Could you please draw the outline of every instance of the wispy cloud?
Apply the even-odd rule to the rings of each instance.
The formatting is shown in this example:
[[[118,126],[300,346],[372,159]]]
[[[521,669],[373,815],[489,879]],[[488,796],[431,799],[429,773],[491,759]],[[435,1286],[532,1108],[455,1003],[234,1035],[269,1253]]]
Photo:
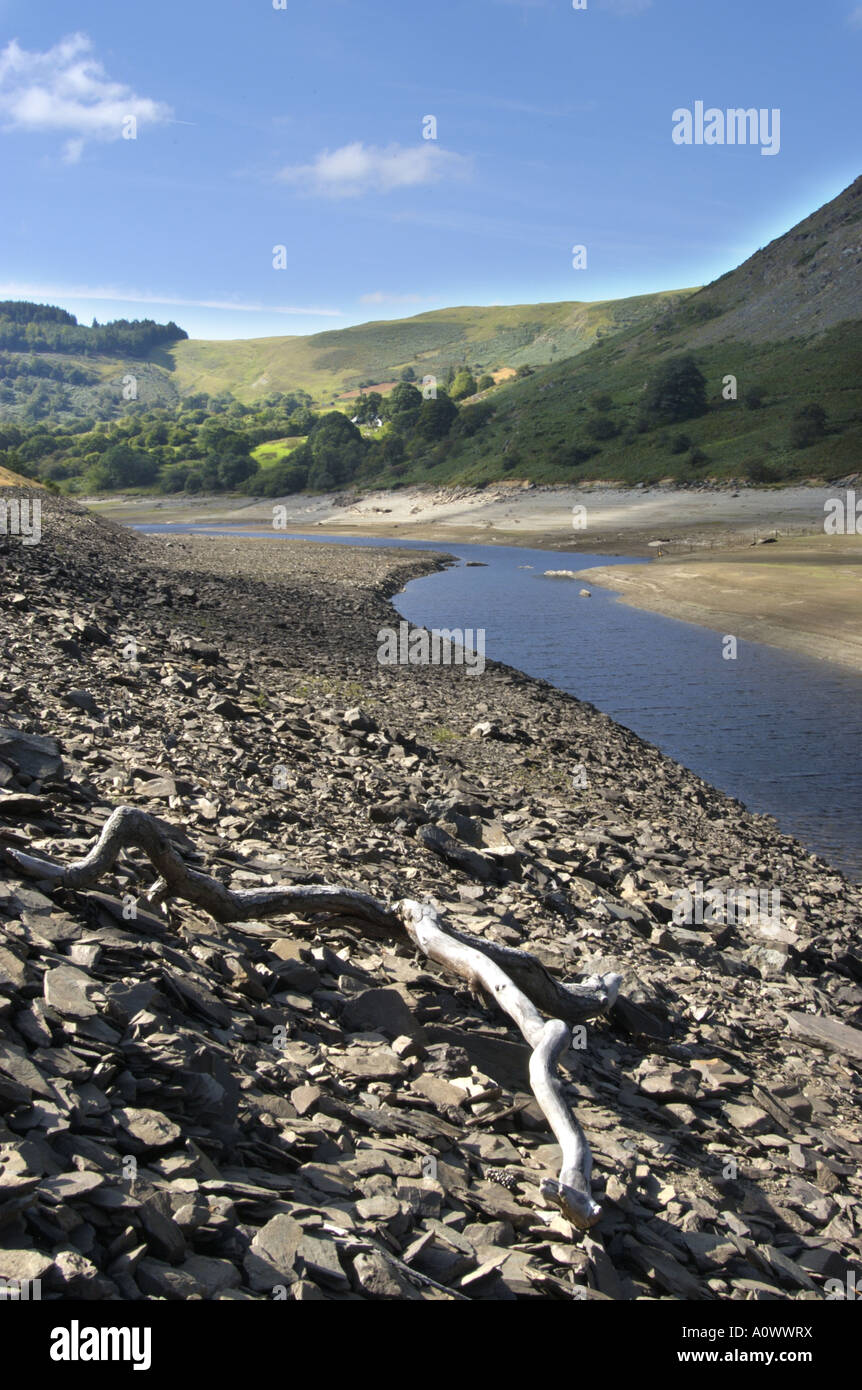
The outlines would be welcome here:
[[[285,167],[278,175],[279,179],[296,185],[304,192],[319,196],[338,198],[355,197],[370,193],[386,193],[399,189],[435,183],[448,174],[461,175],[468,171],[469,159],[445,150],[430,141],[414,146],[390,145],[386,147],[376,147],[357,141],[332,151],[324,150],[309,164]]]
[[[371,305],[394,304],[416,304],[432,301],[434,297],[415,293],[392,293],[381,291],[376,291],[361,295],[359,303]]]
[[[478,109],[483,112],[491,110],[500,110],[546,118],[563,119],[575,119],[578,115],[595,111],[598,106],[597,100],[593,98],[553,105],[531,102],[509,96],[503,96],[480,90],[474,85],[468,90],[441,87],[437,89],[437,99],[451,105]],[[387,85],[393,90],[423,97],[425,93],[422,84],[410,82],[392,82]]]
[[[596,7],[622,15],[631,15],[638,14],[652,6],[654,0],[588,0],[588,8]],[[495,3],[528,10],[533,9],[546,9],[550,8],[549,0],[494,0]]]
[[[853,10],[848,17],[848,22],[851,27],[859,29],[862,29],[862,4]]]
[[[78,285],[61,286],[18,282],[0,283],[0,294],[40,301],[59,300],[108,301],[121,304],[150,304],[160,306],[200,308],[246,312],[318,317],[343,317],[343,311],[319,307],[277,305],[226,299],[200,299],[179,297],[158,293],[99,286],[95,287]]]
[[[46,51],[26,51],[13,39],[0,53],[0,116],[5,117],[7,129],[29,132],[55,132],[68,134],[63,157],[72,164],[79,160],[88,141],[113,141],[123,138],[124,123],[132,116],[140,124],[165,122],[171,118],[171,108],[161,102],[137,95],[128,85],[109,80],[102,64],[94,57],[92,42],[85,34],[77,33],[68,36]]]

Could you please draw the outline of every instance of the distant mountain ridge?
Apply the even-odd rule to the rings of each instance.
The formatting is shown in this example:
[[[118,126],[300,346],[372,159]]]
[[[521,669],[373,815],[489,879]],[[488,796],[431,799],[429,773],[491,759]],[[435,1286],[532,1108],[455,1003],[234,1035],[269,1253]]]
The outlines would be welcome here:
[[[419,377],[428,373],[442,379],[449,368],[464,363],[479,371],[523,365],[538,366],[578,354],[610,335],[633,327],[682,302],[693,290],[679,290],[615,300],[547,303],[510,306],[463,306],[427,312],[405,319],[372,322],[306,336],[222,341],[188,340],[169,349],[180,392],[208,391],[211,395],[228,389],[247,403],[275,391],[306,390],[321,404],[366,382],[376,383],[396,379],[404,369],[411,366]]]
[[[91,415],[97,419],[121,415],[129,398],[127,376],[135,375],[134,399],[149,407],[174,407],[187,396],[221,397],[228,392],[248,405],[276,393],[306,391],[321,407],[363,384],[397,380],[404,368],[412,367],[418,378],[429,374],[444,380],[449,370],[465,363],[478,371],[541,365],[581,353],[602,339],[647,321],[682,302],[693,290],[680,290],[591,303],[578,301],[514,306],[465,306],[431,311],[406,319],[377,321],[310,335],[217,341],[191,340],[174,323],[166,326],[161,340],[146,354],[113,350],[110,326],[79,328],[71,316],[47,306],[26,325],[13,316],[5,321],[0,304],[0,418],[35,421],[45,416]],[[25,413],[34,394],[39,403],[37,412]]]

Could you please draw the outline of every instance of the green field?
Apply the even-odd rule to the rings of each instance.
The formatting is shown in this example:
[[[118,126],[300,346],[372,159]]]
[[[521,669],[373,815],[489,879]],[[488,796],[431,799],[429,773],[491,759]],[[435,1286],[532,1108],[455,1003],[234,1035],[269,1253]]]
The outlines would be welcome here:
[[[291,436],[261,444],[251,451],[251,456],[262,469],[270,467],[286,456],[305,441],[306,436]]]

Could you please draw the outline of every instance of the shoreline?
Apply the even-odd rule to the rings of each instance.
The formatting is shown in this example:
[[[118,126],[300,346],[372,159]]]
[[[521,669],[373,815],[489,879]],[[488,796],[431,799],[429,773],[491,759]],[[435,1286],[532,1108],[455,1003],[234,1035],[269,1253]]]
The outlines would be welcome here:
[[[821,532],[825,501],[837,491],[823,486],[764,489],[677,488],[659,485],[648,488],[626,488],[597,483],[578,488],[521,484],[475,488],[408,489],[373,493],[358,498],[345,493],[272,499],[178,498],[117,498],[84,500],[97,513],[115,521],[227,525],[233,527],[272,525],[274,506],[283,509],[284,530],[309,534],[322,530],[345,535],[472,544],[488,544],[594,553],[629,554],[636,558],[653,555],[660,542],[683,554],[746,543],[777,532],[784,535]]]
[[[100,511],[118,523],[208,524],[231,528],[225,540],[272,523],[274,506],[285,506],[284,531],[304,537],[424,542],[444,552],[448,545],[489,545],[557,551],[569,555],[578,577],[614,591],[627,604],[858,672],[862,671],[862,638],[857,617],[862,590],[862,536],[828,537],[821,526],[825,502],[836,490],[821,487],[741,490],[661,488],[627,489],[597,485],[578,489],[514,485],[509,489],[418,491],[372,494],[358,501],[338,495],[232,506],[221,499],[146,502],[114,499]],[[651,565],[577,570],[576,559],[580,553],[650,559]],[[574,529],[575,516],[584,528]]]

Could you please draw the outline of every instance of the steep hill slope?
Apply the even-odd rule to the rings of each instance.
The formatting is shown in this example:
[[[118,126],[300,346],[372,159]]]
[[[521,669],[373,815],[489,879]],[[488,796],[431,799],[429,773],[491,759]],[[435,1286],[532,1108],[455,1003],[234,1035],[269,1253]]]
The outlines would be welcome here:
[[[648,481],[671,475],[686,479],[707,476],[769,478],[842,475],[859,469],[862,449],[862,177],[838,197],[739,267],[654,319],[513,386],[497,397],[497,412],[489,425],[453,449],[434,471],[434,481],[483,481],[505,475],[550,481],[608,478]],[[662,428],[644,418],[645,387],[667,360],[692,352],[707,384],[708,411],[681,425],[668,420]],[[806,444],[794,444],[794,415],[812,402],[826,410],[826,427]]]
[[[756,343],[819,335],[847,320],[858,320],[862,314],[862,176],[838,196],[734,270],[697,293],[679,316],[682,322],[696,323],[707,313],[716,317],[688,335],[691,346],[705,345],[730,338]]]
[[[29,490],[33,488],[42,489],[42,484],[36,480],[24,477],[5,467],[0,464],[0,487],[7,488],[20,488]]]

